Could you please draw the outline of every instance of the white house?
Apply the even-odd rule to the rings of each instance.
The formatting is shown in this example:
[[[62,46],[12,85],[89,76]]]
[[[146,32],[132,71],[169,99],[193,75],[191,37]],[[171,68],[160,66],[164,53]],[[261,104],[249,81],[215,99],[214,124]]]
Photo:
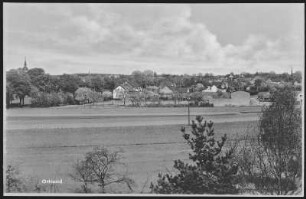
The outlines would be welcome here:
[[[217,92],[218,90],[218,88],[214,85],[210,87],[211,86],[207,86],[209,87],[201,92]]]
[[[117,87],[113,90],[113,99],[122,99],[124,96],[124,92],[127,90],[125,89],[121,86],[119,86]]]
[[[137,92],[141,90],[138,88],[136,88],[129,83],[127,82],[124,83],[116,87],[113,91],[113,99],[123,99],[126,93],[131,92]]]

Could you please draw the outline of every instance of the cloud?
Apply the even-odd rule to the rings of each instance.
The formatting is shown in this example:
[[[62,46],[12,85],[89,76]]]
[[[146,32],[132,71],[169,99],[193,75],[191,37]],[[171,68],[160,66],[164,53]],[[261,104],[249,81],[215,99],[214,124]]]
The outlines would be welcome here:
[[[73,64],[79,71],[84,70],[81,65],[90,65],[100,71],[116,73],[119,68],[110,66],[119,66],[129,73],[134,70],[149,66],[159,67],[160,71],[170,73],[174,71],[183,73],[190,72],[189,66],[195,69],[194,73],[210,70],[219,71],[223,73],[238,70],[245,71],[264,69],[269,65],[269,70],[277,71],[280,67],[284,68],[291,64],[303,65],[303,58],[304,46],[300,39],[292,35],[285,38],[276,38],[272,40],[262,35],[251,35],[240,45],[221,45],[217,36],[206,27],[204,23],[196,22],[191,19],[192,13],[191,7],[186,4],[171,5],[165,4],[136,4],[132,6],[123,4],[26,4],[21,6],[5,6],[4,35],[5,41],[4,50],[6,55],[12,53],[17,48],[27,54],[35,55],[44,54],[39,64],[51,66],[54,59],[60,66],[62,59],[62,66],[70,70]],[[8,63],[11,59],[6,59]],[[23,12],[19,13],[21,8]],[[103,67],[102,71],[99,67]]]

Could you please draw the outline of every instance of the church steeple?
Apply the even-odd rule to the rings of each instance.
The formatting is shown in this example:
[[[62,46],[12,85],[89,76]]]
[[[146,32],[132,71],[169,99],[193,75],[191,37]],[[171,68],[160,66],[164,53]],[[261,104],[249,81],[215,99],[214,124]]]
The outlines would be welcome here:
[[[23,70],[26,71],[29,69],[27,67],[26,56],[24,62]]]

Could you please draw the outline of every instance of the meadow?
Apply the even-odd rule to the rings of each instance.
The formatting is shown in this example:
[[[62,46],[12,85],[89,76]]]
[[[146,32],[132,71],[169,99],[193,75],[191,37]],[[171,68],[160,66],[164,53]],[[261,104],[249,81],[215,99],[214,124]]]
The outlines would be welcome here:
[[[39,181],[50,178],[62,178],[64,183],[58,186],[58,192],[73,192],[78,185],[67,176],[71,171],[73,163],[84,157],[85,153],[91,150],[96,146],[104,146],[112,150],[122,150],[122,162],[126,164],[128,176],[136,181],[135,193],[149,192],[150,182],[155,180],[159,172],[166,172],[172,168],[174,159],[187,160],[189,149],[180,132],[181,126],[186,126],[186,109],[178,108],[105,108],[98,109],[79,107],[79,109],[73,108],[18,109],[7,110],[5,142],[5,160],[18,166],[23,174]],[[191,108],[191,120],[200,113],[207,120],[215,121],[214,129],[217,137],[227,134],[229,140],[237,138],[246,134],[247,130],[256,124],[259,108],[249,107],[230,107],[218,108]]]

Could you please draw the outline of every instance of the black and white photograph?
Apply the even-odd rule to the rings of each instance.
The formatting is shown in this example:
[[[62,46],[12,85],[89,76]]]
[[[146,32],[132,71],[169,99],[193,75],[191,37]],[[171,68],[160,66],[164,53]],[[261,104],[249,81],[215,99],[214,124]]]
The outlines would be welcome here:
[[[194,196],[198,197],[213,196],[231,197],[236,196],[304,196],[304,94],[305,72],[305,3],[89,3],[83,2],[73,3],[3,2],[3,196],[130,196]]]

